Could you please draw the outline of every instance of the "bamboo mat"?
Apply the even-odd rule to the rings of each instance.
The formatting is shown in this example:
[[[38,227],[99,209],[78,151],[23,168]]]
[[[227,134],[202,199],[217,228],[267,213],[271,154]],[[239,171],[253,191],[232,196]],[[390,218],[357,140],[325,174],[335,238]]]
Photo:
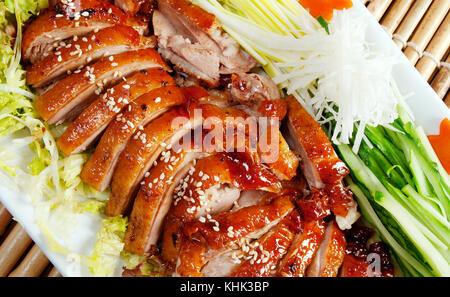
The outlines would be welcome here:
[[[415,66],[436,92],[450,108],[450,57],[449,53],[450,43],[450,0],[373,0],[363,2],[378,20],[397,45]],[[0,276],[18,277],[23,276],[34,276],[57,277],[61,276],[30,238],[19,224],[15,222],[5,208],[0,203]]]

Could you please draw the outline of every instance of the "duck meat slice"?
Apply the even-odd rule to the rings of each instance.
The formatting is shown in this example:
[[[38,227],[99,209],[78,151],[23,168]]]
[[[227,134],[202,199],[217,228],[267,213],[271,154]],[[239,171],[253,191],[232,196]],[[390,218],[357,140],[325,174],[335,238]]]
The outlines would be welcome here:
[[[206,82],[211,86],[217,86],[220,78],[219,67],[219,58],[215,53],[208,50],[199,44],[194,44],[184,38],[171,23],[172,22],[159,11],[155,11],[152,17],[155,36],[158,36],[158,43],[159,51],[164,58],[174,64],[176,69],[189,74],[202,81]]]
[[[241,190],[263,189],[273,191],[278,190],[277,185],[278,181],[274,175],[261,166],[254,163],[251,157],[248,153],[218,153],[199,160],[182,182],[181,191],[176,192],[174,204],[168,215],[163,235],[162,246],[162,256],[167,261],[174,264],[178,255],[183,225],[197,218],[208,216],[223,212],[232,208],[235,201],[239,198]]]
[[[308,267],[306,274],[309,277],[335,277],[338,275],[338,271],[343,262],[346,251],[346,241],[343,232],[340,230],[335,221],[329,222],[325,232],[324,238],[319,247],[311,263]]]
[[[152,166],[165,147],[170,147],[174,144],[193,128],[187,114],[183,108],[175,108],[149,123],[143,130],[139,130],[135,135],[140,132],[139,137],[132,137],[121,154],[118,161],[112,178],[110,198],[106,206],[105,214],[112,217],[128,213],[130,209],[139,184],[146,173]],[[174,121],[185,123],[181,125],[173,125]]]
[[[301,231],[301,221],[300,214],[294,209],[288,216],[281,220],[279,224],[273,228],[257,241],[258,242],[257,247],[253,243],[254,248],[244,253],[244,254],[233,256],[239,260],[235,262],[241,262],[237,268],[233,270],[231,276],[238,277],[265,277],[273,275],[276,271],[276,268],[278,264],[287,252],[290,245],[295,235]]]
[[[157,52],[153,49],[145,49],[141,50],[127,52],[113,56],[103,58],[91,65],[84,68],[81,72],[72,74],[57,83],[38,98],[35,104],[37,110],[41,117],[49,124],[57,124],[74,119],[81,113],[81,111],[100,95],[102,89],[107,87],[127,76],[142,70],[153,68],[165,68],[167,67]],[[123,86],[128,89],[129,85],[125,83]]]
[[[150,122],[174,106],[180,105],[184,102],[184,98],[179,90],[174,86],[168,86],[153,90],[141,96],[131,103],[116,116],[116,120],[111,122],[97,145],[93,154],[83,168],[81,175],[81,179],[99,191],[104,191],[109,185],[116,165],[119,157],[132,135],[138,130],[142,130]],[[137,132],[135,137],[139,137],[141,133]]]
[[[198,114],[204,122],[204,126],[212,128],[212,133],[216,140],[219,139],[217,131],[223,130],[223,136],[226,142],[229,137],[230,128],[233,128],[233,135],[236,136],[236,140],[227,142],[235,146],[226,147],[226,151],[239,151],[238,148],[243,148],[244,144],[238,141],[245,136],[246,141],[248,138],[248,147],[250,152],[258,154],[258,158],[281,180],[289,180],[296,175],[299,159],[290,149],[287,143],[278,128],[278,122],[269,121],[252,116],[242,109],[224,106],[221,100],[218,105],[216,98],[208,95],[208,93],[197,87],[183,88],[186,98],[191,100],[189,107],[189,111],[194,117]]]
[[[132,27],[120,25],[116,25],[98,31],[97,33],[91,33],[74,41],[70,41],[38,62],[32,65],[27,68],[27,84],[31,85],[35,88],[40,88],[59,79],[67,74],[68,75],[75,71],[82,69],[85,65],[95,61],[105,56],[114,55],[129,51],[145,48],[154,47],[154,39],[140,36]]]
[[[236,73],[232,74],[226,90],[228,96],[228,100],[233,103],[243,105],[248,113],[279,119],[280,121],[287,115],[287,104],[285,100],[281,98],[281,94],[277,85],[269,78],[267,76],[254,73]]]
[[[300,161],[299,159],[290,148],[279,129],[279,123],[276,119],[272,122],[264,120],[265,121],[259,120],[259,133],[258,148],[262,161],[271,171],[275,173],[280,180],[290,180],[297,175],[297,169]]]
[[[212,86],[217,86],[219,82],[220,74],[228,74],[238,72],[247,72],[256,65],[256,61],[247,53],[241,49],[239,45],[226,33],[222,30],[216,21],[214,15],[208,13],[199,7],[185,0],[160,0],[158,3],[158,9],[153,16],[153,23],[162,55],[185,72],[205,81]]]
[[[134,75],[130,78],[118,84],[111,88],[88,106],[64,132],[58,140],[57,143],[62,152],[67,155],[81,152],[91,145],[106,128],[111,121],[121,112],[123,108],[140,96],[150,91],[167,84],[173,83],[170,76],[162,69],[158,68],[143,70]]]
[[[260,238],[271,229],[279,224],[294,208],[291,195],[282,195],[273,199],[264,205],[251,206],[234,211],[221,214],[209,217],[207,216],[204,221],[200,219],[187,224],[184,228],[184,232],[176,269],[176,274],[182,276],[203,276],[202,271],[211,259],[220,254],[225,250],[234,249],[239,246],[239,242],[246,239],[251,240]],[[208,268],[205,272],[210,273],[214,269]],[[226,269],[222,269],[221,273],[227,273]],[[235,267],[229,267],[231,271]]]
[[[296,235],[295,236],[292,243],[289,248],[287,253],[277,269],[277,276],[288,277],[301,277],[305,275],[307,268],[311,262],[324,236],[326,225],[322,220],[317,220],[315,221],[308,221],[304,223],[302,232]]]
[[[300,155],[302,162],[302,170],[311,188],[324,189],[330,200],[330,205],[331,209],[336,216],[338,225],[342,229],[349,229],[351,226],[359,217],[357,210],[357,205],[352,196],[351,192],[344,187],[341,180],[349,173],[349,170],[343,161],[339,159],[334,150],[331,143],[325,133],[319,125],[293,96],[287,98],[288,108],[288,127],[292,143],[295,151]]]
[[[60,2],[53,7],[42,13],[27,26],[23,36],[22,54],[24,61],[34,63],[45,57],[50,51],[59,46],[61,41],[77,36],[81,36],[115,25],[129,25],[134,26],[138,31],[142,31],[142,25],[125,14],[115,6],[104,0],[77,0],[64,4]]]
[[[141,255],[150,254],[154,251],[163,227],[164,220],[168,212],[173,200],[173,194],[179,184],[180,180],[187,174],[192,165],[192,161],[200,154],[183,150],[178,153],[172,150],[165,151],[156,165],[148,173],[142,183],[134,203],[130,218],[130,222],[125,237],[125,244],[124,249]]]

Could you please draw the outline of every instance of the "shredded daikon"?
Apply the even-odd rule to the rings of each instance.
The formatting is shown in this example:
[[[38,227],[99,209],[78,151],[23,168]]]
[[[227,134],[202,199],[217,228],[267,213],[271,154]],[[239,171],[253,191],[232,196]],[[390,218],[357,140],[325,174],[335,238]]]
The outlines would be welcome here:
[[[262,64],[267,74],[290,95],[294,95],[297,99],[321,125],[332,121],[334,128],[331,132],[331,140],[336,144],[347,144],[355,136],[353,150],[357,152],[363,138],[365,126],[389,125],[398,117],[397,108],[398,98],[393,90],[392,68],[399,60],[383,50],[373,46],[366,41],[366,23],[353,9],[336,12],[328,27],[329,34],[320,26],[319,22],[310,16],[296,0],[221,0],[193,0],[193,2],[214,15],[220,20],[224,29],[232,36]]]

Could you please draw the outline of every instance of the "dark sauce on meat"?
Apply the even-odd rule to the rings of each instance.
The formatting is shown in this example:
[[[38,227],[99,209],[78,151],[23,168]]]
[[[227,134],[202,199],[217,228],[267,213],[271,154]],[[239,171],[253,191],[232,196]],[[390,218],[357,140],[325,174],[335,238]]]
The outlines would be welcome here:
[[[227,164],[229,168],[232,179],[235,187],[242,189],[248,190],[259,189],[264,187],[268,187],[276,183],[278,180],[275,176],[263,167],[257,164],[253,161],[248,153],[234,152],[228,153],[221,153],[221,160],[223,159]]]
[[[374,261],[369,255],[374,254],[378,255],[381,262],[381,275],[377,276],[390,277],[394,277],[394,268],[391,261],[391,257],[389,249],[385,243],[381,242],[377,242],[373,243],[369,246],[367,246],[368,240],[373,236],[374,232],[373,230],[367,227],[359,226],[354,225],[350,230],[345,231],[345,235],[347,243],[346,253],[355,257],[368,264]]]

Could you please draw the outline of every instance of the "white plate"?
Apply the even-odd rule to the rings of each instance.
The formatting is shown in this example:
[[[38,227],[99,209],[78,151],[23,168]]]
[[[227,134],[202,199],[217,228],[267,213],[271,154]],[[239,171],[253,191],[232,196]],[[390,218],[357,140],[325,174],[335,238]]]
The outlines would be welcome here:
[[[394,76],[402,94],[413,94],[407,101],[416,119],[416,123],[424,128],[427,134],[437,134],[439,131],[439,125],[443,118],[447,117],[450,118],[450,111],[429,85],[421,76],[411,63],[403,56],[404,63],[396,66],[394,70]],[[36,244],[37,244],[63,276],[90,276],[89,270],[83,265],[77,266],[71,257],[63,256],[57,253],[50,251],[49,246],[38,226],[34,223],[33,210],[29,197],[21,193],[14,192],[9,189],[4,181],[0,181],[0,200],[7,208],[18,222],[20,222]],[[80,215],[76,231],[72,236],[68,244],[71,250],[85,255],[89,255],[94,243],[100,220],[99,216],[89,215]],[[355,1],[353,9],[356,10],[366,18],[369,25],[368,30],[369,41],[379,46],[381,46],[391,51],[395,54],[399,54],[400,51],[376,20],[364,6],[359,1]],[[119,275],[120,266],[116,273]]]

